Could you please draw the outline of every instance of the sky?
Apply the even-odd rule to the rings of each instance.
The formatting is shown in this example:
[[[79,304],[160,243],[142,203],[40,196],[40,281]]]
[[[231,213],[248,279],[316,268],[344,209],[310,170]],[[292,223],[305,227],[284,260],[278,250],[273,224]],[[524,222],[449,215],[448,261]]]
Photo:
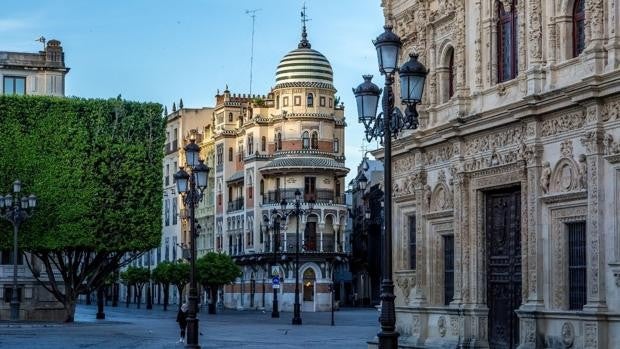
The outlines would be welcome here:
[[[286,53],[296,48],[300,38],[301,25],[300,16],[303,0],[175,0],[3,0],[0,15],[0,51],[37,52],[43,45],[35,40],[41,36],[62,41],[66,65],[71,68],[66,80],[66,95],[93,98],[122,97],[129,100],[158,102],[171,109],[172,103],[183,99],[184,107],[206,107],[214,105],[214,94],[228,86],[232,93],[250,93],[250,64],[252,37],[252,19],[246,10],[255,10],[253,76],[251,93],[266,95],[275,84],[275,67]],[[362,82],[361,74],[373,74],[378,85],[380,80],[375,50],[371,40],[381,33],[384,22],[380,0],[306,0],[308,37],[313,48],[324,54],[331,63],[334,73],[334,84],[344,105],[347,124],[345,144],[346,166],[351,169],[346,182],[355,177],[357,167],[363,156],[363,126],[358,124],[354,98],[351,89]],[[375,141],[367,149],[377,148]]]

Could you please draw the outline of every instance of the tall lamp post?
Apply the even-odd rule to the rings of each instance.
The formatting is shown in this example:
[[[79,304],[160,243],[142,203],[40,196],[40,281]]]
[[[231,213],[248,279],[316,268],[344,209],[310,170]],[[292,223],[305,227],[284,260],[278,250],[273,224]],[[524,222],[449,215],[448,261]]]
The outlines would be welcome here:
[[[0,196],[0,217],[12,223],[13,227],[13,285],[11,293],[10,310],[11,308],[11,320],[19,320],[19,316],[20,302],[18,294],[18,231],[20,226],[26,219],[31,217],[38,201],[33,193],[28,196],[19,196],[21,192],[21,181],[15,180],[13,184],[13,195],[9,194],[5,196]]]
[[[281,207],[281,211],[274,209],[274,213],[280,213],[282,217],[295,216],[296,218],[296,236],[295,271],[295,276],[296,280],[295,285],[295,295],[294,312],[292,322],[293,325],[301,325],[302,321],[300,311],[299,278],[299,250],[300,246],[299,231],[299,223],[301,216],[309,214],[313,210],[314,204],[314,200],[312,199],[307,202],[308,206],[308,209],[301,209],[301,193],[298,188],[295,192],[295,200],[293,203],[293,208],[287,211],[288,203],[284,197],[280,203]]]
[[[209,169],[199,157],[200,148],[192,137],[188,144],[184,147],[186,159],[186,164],[185,168],[189,169],[189,174],[183,167],[174,175],[177,185],[177,189],[183,200],[185,206],[189,207],[190,243],[191,252],[189,302],[187,321],[187,339],[186,348],[200,348],[198,342],[199,326],[197,316],[196,318],[198,296],[197,292],[196,261],[196,238],[195,207],[202,199],[205,188],[206,190]]]
[[[276,222],[277,216],[274,215],[273,220],[273,224],[271,225],[271,229],[273,233],[273,239],[272,243],[273,253],[273,262],[272,269],[277,266],[277,261],[278,239],[279,231],[275,228],[279,227],[279,222],[280,221]],[[277,296],[278,290],[273,284],[273,301],[271,317],[274,318],[280,318],[279,313],[278,300]],[[270,226],[270,222],[269,218],[265,216],[264,218],[263,233],[267,235],[269,234]],[[274,276],[272,271],[272,277],[276,277]],[[274,208],[274,213],[277,211]]]
[[[398,59],[402,45],[400,38],[392,31],[392,26],[386,25],[382,34],[373,42],[376,47],[380,73],[385,76],[385,88],[382,100],[382,113],[376,114],[381,89],[371,82],[372,75],[363,75],[364,82],[353,90],[357,101],[359,122],[363,123],[367,140],[377,139],[381,141],[384,147],[384,168],[385,172],[384,185],[385,191],[384,228],[382,234],[382,266],[381,299],[381,313],[380,318],[381,330],[378,334],[379,342],[379,348],[394,349],[398,347],[398,333],[395,326],[396,320],[394,301],[394,284],[392,278],[392,216],[391,211],[392,207],[391,146],[392,137],[396,138],[401,132],[407,129],[416,129],[418,125],[418,114],[415,106],[421,101],[426,77],[428,71],[418,60],[418,56],[414,54],[409,54],[410,60],[398,68]],[[397,71],[400,79],[400,97],[402,104],[406,105],[404,114],[394,106],[394,95],[392,87]]]

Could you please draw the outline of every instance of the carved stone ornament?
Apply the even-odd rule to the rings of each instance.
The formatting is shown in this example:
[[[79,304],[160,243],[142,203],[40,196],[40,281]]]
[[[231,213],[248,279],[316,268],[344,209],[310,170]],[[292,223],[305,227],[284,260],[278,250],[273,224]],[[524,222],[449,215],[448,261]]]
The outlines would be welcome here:
[[[447,331],[446,320],[444,316],[443,315],[438,318],[437,325],[439,334],[441,337],[445,337]]]
[[[541,187],[543,194],[547,194],[549,192],[550,182],[551,172],[550,163],[546,160],[543,165],[543,168],[540,181]]]
[[[414,287],[414,282],[412,278],[407,276],[399,276],[396,281],[398,286],[401,290],[404,298],[405,304],[409,303],[410,293],[411,289]]]
[[[567,113],[563,113],[555,117],[548,118],[541,122],[541,136],[545,137],[552,136],[566,132],[581,129],[585,125],[586,115],[583,110],[576,111]]]
[[[562,327],[561,332],[561,336],[562,342],[566,348],[571,348],[573,345],[575,338],[575,331],[573,325],[569,322],[565,322]]]
[[[420,317],[419,315],[415,315],[413,316],[412,327],[412,334],[418,336],[421,334],[421,322]]]

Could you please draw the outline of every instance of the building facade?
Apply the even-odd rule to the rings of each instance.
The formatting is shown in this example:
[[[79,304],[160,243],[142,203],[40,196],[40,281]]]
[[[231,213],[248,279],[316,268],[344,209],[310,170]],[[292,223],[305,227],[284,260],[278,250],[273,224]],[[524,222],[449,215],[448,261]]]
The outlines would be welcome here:
[[[612,348],[620,340],[620,145],[620,110],[619,9],[615,1],[595,0],[467,0],[382,0],[386,21],[403,40],[401,63],[414,50],[429,71],[420,112],[420,128],[394,143],[393,176],[393,259],[397,309],[397,326],[402,347],[526,348]]]
[[[70,68],[65,66],[64,53],[60,41],[56,40],[49,40],[45,46],[44,50],[37,53],[15,52],[0,51],[0,79],[2,83],[2,93],[6,95],[41,95],[64,96],[65,84],[65,77]],[[55,321],[64,319],[64,311],[62,305],[34,279],[23,258],[30,258],[30,255],[20,255],[18,262],[18,282],[20,305],[20,311],[19,316],[21,320],[30,320]],[[0,319],[10,319],[10,300],[13,276],[13,259],[12,250],[0,250]]]
[[[232,95],[228,89],[216,96],[215,117],[216,190],[215,197],[215,228],[216,250],[232,255],[244,273],[234,284],[226,287],[224,293],[224,305],[233,309],[272,308],[272,266],[276,266],[281,282],[278,299],[281,310],[291,311],[293,307],[295,283],[294,253],[298,243],[301,251],[299,268],[302,311],[322,311],[331,309],[330,286],[337,275],[347,275],[336,270],[346,263],[347,253],[345,231],[347,208],[344,197],[345,179],[348,170],[344,165],[344,107],[336,102],[332,68],[328,60],[319,52],[312,49],[304,26],[301,40],[297,48],[284,56],[277,68],[275,87],[265,96]],[[301,209],[308,209],[310,200],[316,201],[314,209],[308,214],[297,217],[274,212],[285,198],[288,203],[286,211],[293,209],[294,194],[298,189],[301,194]],[[274,217],[278,222],[267,231],[263,220],[273,222]],[[299,225],[299,240],[295,237]]]

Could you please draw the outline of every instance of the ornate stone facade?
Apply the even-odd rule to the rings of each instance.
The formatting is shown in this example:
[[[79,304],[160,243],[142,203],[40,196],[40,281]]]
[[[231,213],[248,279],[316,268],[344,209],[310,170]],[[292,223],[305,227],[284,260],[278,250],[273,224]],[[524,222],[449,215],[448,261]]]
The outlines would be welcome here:
[[[615,3],[598,0],[585,0],[585,49],[573,58],[573,0],[532,1],[492,0],[386,0],[382,2],[386,20],[403,39],[403,59],[414,49],[429,71],[423,102],[418,108],[422,122],[418,131],[394,143],[393,174],[394,267],[396,284],[397,323],[402,347],[497,348],[498,329],[492,299],[498,295],[492,279],[490,241],[499,238],[497,225],[503,222],[514,229],[517,255],[503,275],[517,286],[509,291],[519,300],[510,311],[518,325],[512,327],[510,348],[613,348],[620,332],[620,184],[620,59],[620,38],[615,35],[620,26]],[[514,79],[498,83],[498,12],[499,8],[517,13],[517,50],[518,73]],[[569,230],[584,227],[584,280],[580,285],[570,275],[571,257]],[[516,213],[497,223],[489,198],[507,192],[517,193]],[[446,270],[446,237],[453,237],[453,275]],[[415,251],[410,251],[408,216],[416,216]],[[574,299],[582,286],[585,303],[576,307]],[[445,93],[451,75],[455,79],[453,95]],[[415,269],[408,266],[411,253],[416,253]],[[453,68],[447,65],[449,54],[453,54]]]

